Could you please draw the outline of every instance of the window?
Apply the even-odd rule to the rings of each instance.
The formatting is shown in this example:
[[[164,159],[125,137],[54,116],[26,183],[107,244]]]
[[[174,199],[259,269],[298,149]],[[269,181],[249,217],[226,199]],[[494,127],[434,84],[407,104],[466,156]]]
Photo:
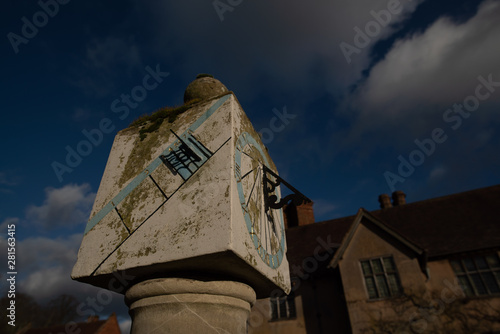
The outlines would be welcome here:
[[[290,319],[296,318],[296,314],[295,297],[292,291],[288,296],[279,298],[275,297],[270,299],[271,303],[271,320]]]
[[[500,261],[498,255],[493,254],[491,255],[470,257],[457,260],[450,261],[453,269],[458,279],[459,283],[467,296],[476,296],[496,294],[500,293]]]
[[[369,299],[377,299],[390,297],[398,295],[402,292],[402,290],[394,261],[392,257],[384,257],[382,258],[378,258],[361,261],[361,265],[367,290]]]

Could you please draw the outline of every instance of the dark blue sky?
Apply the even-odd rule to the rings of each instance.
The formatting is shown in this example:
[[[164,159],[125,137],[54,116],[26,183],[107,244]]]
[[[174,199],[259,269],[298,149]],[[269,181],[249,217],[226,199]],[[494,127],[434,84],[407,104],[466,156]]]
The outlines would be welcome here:
[[[370,210],[378,208],[377,195],[397,189],[404,190],[410,202],[500,183],[499,133],[500,79],[500,1],[378,1],[358,0],[347,3],[290,1],[284,2],[243,1],[229,11],[218,14],[211,1],[158,2],[120,1],[59,1],[41,1],[53,17],[42,12],[43,8],[38,1],[10,2],[1,14],[2,116],[0,139],[0,225],[3,232],[7,223],[17,222],[19,247],[32,246],[19,254],[24,267],[20,288],[42,300],[48,296],[38,292],[40,278],[60,271],[62,277],[47,290],[54,293],[78,289],[78,284],[65,281],[75,258],[94,195],[97,190],[115,134],[139,116],[165,106],[181,105],[185,87],[199,73],[211,73],[233,91],[258,131],[269,127],[274,109],[294,115],[282,131],[275,133],[268,146],[282,176],[315,202],[317,221],[354,214],[360,206]],[[103,119],[109,119],[113,127],[82,161],[59,179],[54,171],[54,161],[66,165],[67,148],[76,149],[85,136],[82,132],[98,128]],[[122,114],[113,112],[112,103],[141,84],[148,70],[158,68],[168,75],[121,119]],[[452,106],[466,103],[460,111]]]

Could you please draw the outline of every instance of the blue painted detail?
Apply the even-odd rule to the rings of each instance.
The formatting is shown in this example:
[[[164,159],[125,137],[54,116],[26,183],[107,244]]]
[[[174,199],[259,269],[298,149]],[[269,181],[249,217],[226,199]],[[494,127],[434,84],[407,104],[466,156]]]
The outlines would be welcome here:
[[[283,255],[285,250],[285,232],[283,214],[281,208],[279,211],[279,217],[281,229],[281,233],[279,249],[276,254],[270,254],[263,246],[258,236],[254,232],[250,215],[248,210],[241,180],[241,160],[242,152],[245,146],[250,145],[257,149],[264,163],[267,167],[271,167],[263,149],[253,137],[248,132],[242,132],[236,142],[234,159],[235,161],[234,175],[237,182],[238,195],[242,209],[246,225],[254,245],[259,255],[263,261],[265,263],[270,267],[275,269],[279,267],[283,259]],[[267,259],[269,259],[269,263],[267,263]]]
[[[84,234],[85,234],[94,226],[100,221],[110,212],[116,207],[110,202],[109,202],[98,212],[88,221]]]
[[[231,94],[227,94],[218,100],[201,116],[190,126],[189,131],[190,129],[192,133],[193,132],[202,124],[225,102],[230,98]]]
[[[211,156],[211,152],[206,149],[203,145],[195,145],[192,141],[198,142],[191,134],[219,108],[225,102],[230,98],[231,94],[227,94],[219,99],[182,134],[179,136],[196,154],[200,156],[201,160],[187,164],[187,167],[178,169],[177,172],[186,180],[209,158],[205,155]],[[154,160],[109,202],[88,221],[84,234],[86,234],[118,205],[122,201],[145,179],[163,162],[159,157]],[[169,156],[174,150],[179,150],[181,146],[181,142],[177,139],[162,152],[160,156],[164,155]],[[177,161],[179,164],[183,161]]]

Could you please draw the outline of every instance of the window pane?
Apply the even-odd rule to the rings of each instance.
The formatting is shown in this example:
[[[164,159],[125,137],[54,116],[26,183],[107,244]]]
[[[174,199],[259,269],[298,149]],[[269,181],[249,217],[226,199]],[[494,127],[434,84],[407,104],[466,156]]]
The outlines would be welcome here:
[[[489,272],[484,272],[486,273],[482,273],[481,275],[490,293],[496,293],[500,292],[500,289],[493,273]]]
[[[395,270],[395,266],[392,258],[388,257],[386,258],[384,258],[383,261],[386,272],[394,272]]]
[[[486,257],[486,260],[490,267],[491,268],[500,268],[500,262],[497,256],[495,255],[491,255]]]
[[[369,261],[362,261],[361,263],[363,272],[365,276],[373,275],[370,267]]]
[[[380,259],[375,259],[371,261],[372,263],[374,273],[383,273],[383,268]]]
[[[473,262],[472,259],[468,258],[469,259],[464,259],[464,261],[463,261],[468,272],[469,271],[474,271],[476,270]]]
[[[378,289],[379,289],[380,297],[386,297],[390,296],[390,295],[388,287],[385,276],[379,275],[380,276],[376,276],[376,281]]]
[[[458,276],[459,283],[461,287],[467,296],[471,296],[475,294],[469,281],[467,277],[465,276]]]
[[[364,277],[369,299],[374,299],[390,297],[398,294],[402,291],[401,284],[398,277],[395,263],[392,257],[385,257],[383,258],[377,258],[360,262]]]
[[[366,284],[369,297],[371,299],[377,298],[378,296],[373,277],[366,277]]]
[[[279,301],[279,317],[282,318],[287,318],[286,300],[286,298],[281,298]]]
[[[400,293],[401,291],[401,290],[398,278],[397,278],[396,274],[389,274],[387,275],[389,286],[389,290],[390,288],[391,295],[396,295]]]
[[[487,294],[487,291],[479,275],[480,274],[471,274],[470,277],[473,285],[476,290],[478,295],[482,295]]]
[[[488,269],[488,266],[486,261],[484,257],[480,256],[478,258],[477,256],[474,260],[478,269]]]
[[[483,295],[500,293],[500,260],[497,254],[492,254],[485,256],[476,256],[473,258],[467,258],[462,261],[450,261],[464,291],[468,296],[475,295]]]
[[[277,300],[276,298],[272,298],[270,299],[271,305],[271,319],[274,320],[278,319],[278,313]]]
[[[450,261],[452,267],[456,274],[457,273],[462,273],[464,271],[462,265],[460,261],[454,260],[452,261]]]
[[[289,317],[291,318],[295,318],[296,316],[296,310],[295,299],[293,294],[291,294],[287,297],[288,305]]]

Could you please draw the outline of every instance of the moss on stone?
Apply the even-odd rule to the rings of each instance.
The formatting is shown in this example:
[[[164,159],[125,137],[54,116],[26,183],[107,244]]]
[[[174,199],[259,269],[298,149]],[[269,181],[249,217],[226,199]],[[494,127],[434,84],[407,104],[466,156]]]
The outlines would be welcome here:
[[[127,181],[136,176],[143,170],[145,161],[151,161],[153,152],[157,147],[159,142],[165,140],[167,142],[171,134],[168,130],[170,127],[161,128],[151,133],[143,140],[141,140],[137,137],[130,155],[128,159],[118,182],[118,187],[122,188]]]
[[[128,127],[134,127],[143,126],[139,132],[141,142],[146,138],[148,133],[151,133],[159,129],[159,128],[165,119],[170,123],[172,123],[176,120],[178,116],[186,111],[192,107],[192,105],[200,101],[199,99],[193,99],[183,105],[176,107],[165,107],[161,108],[149,115],[147,114],[141,116],[132,122]]]

